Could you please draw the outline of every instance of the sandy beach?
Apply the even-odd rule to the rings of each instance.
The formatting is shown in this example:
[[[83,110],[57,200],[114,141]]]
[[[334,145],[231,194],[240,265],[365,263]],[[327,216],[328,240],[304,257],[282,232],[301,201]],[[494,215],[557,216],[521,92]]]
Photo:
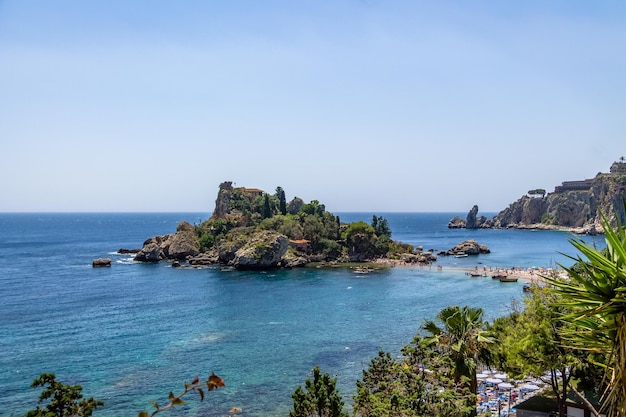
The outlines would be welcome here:
[[[540,284],[545,283],[544,276],[557,276],[565,274],[564,270],[549,268],[519,268],[515,267],[505,268],[499,267],[495,268],[484,265],[482,267],[466,268],[454,267],[438,265],[435,263],[428,265],[422,265],[413,263],[409,263],[398,260],[380,259],[374,262],[389,267],[394,267],[398,266],[407,267],[413,267],[418,266],[422,268],[428,268],[432,270],[436,269],[440,271],[454,271],[459,273],[463,273],[474,278],[487,277],[491,278],[494,275],[504,275],[510,278],[516,278],[527,283],[535,283]],[[479,274],[476,276],[472,275]]]
[[[440,267],[439,270],[455,270],[462,271],[468,275],[472,276],[472,274],[481,274],[477,277],[491,277],[494,275],[499,275],[506,276],[510,278],[516,278],[527,283],[545,283],[544,276],[553,276],[555,277],[565,273],[564,271],[550,268],[529,268],[525,269],[512,267],[510,268],[490,268],[485,266],[482,268],[460,268]]]

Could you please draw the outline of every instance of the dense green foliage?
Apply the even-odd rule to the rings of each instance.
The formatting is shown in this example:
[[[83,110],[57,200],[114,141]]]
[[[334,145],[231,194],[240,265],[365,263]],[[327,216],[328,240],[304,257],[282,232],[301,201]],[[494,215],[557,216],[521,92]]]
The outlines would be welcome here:
[[[412,343],[402,348],[402,357],[398,360],[392,359],[390,354],[382,351],[372,360],[368,369],[363,371],[363,379],[357,382],[357,393],[354,398],[354,416],[373,417],[407,417],[432,416],[467,417],[475,410],[475,396],[469,392],[467,381],[456,382],[454,378],[454,365],[450,356],[436,349],[422,337],[416,336]]]
[[[522,378],[528,375],[544,375],[547,371],[551,377],[547,380],[559,405],[559,416],[566,416],[566,404],[568,387],[577,367],[584,361],[584,357],[577,357],[573,350],[563,345],[562,334],[564,323],[560,318],[567,313],[567,308],[557,305],[560,295],[548,288],[542,288],[535,285],[524,301],[524,309],[520,312],[516,311],[503,318],[496,319],[490,329],[500,342],[492,351],[494,358],[502,369],[509,373],[513,378]]]
[[[423,327],[429,334],[425,341],[442,353],[450,357],[453,363],[453,376],[456,384],[466,384],[471,395],[467,397],[467,406],[472,408],[471,416],[476,414],[475,407],[477,387],[476,371],[480,363],[489,363],[489,346],[495,342],[486,330],[487,323],[483,320],[483,310],[479,308],[452,306],[443,309],[437,317],[443,325],[439,326],[435,321],[426,321]]]
[[[40,395],[36,409],[27,412],[25,417],[87,417],[91,416],[94,410],[105,404],[101,401],[90,398],[83,399],[82,388],[80,385],[66,385],[56,380],[56,375],[49,373],[43,373],[31,383],[31,387],[45,387]]]
[[[382,257],[398,258],[403,253],[413,253],[413,246],[391,240],[391,230],[387,220],[380,216],[373,216],[371,225],[361,222],[342,224],[339,218],[326,210],[325,206],[316,200],[306,203],[297,197],[287,203],[284,190],[278,186],[274,195],[263,193],[258,190],[248,191],[244,188],[233,188],[230,194],[228,213],[219,217],[213,217],[194,228],[198,239],[198,247],[204,252],[218,247],[221,242],[231,239],[230,235],[237,229],[245,228],[249,234],[257,230],[269,230],[285,235],[289,240],[300,241],[305,240],[307,245],[299,248],[301,254],[318,261],[364,261]]]
[[[344,404],[339,393],[336,389],[336,378],[331,378],[328,373],[322,374],[320,368],[316,366],[313,370],[313,379],[306,378],[304,390],[300,385],[292,395],[294,404],[293,409],[290,413],[290,417],[346,417],[349,415],[343,411]]]
[[[381,216],[376,216],[374,215],[372,219],[371,225],[374,229],[374,233],[379,237],[384,237],[391,238],[391,230],[386,219]]]

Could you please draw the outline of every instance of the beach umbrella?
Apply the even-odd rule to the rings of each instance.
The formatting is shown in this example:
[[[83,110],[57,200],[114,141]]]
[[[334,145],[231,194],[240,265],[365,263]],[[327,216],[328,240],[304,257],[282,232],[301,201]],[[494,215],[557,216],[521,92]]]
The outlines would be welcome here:
[[[508,379],[508,375],[504,373],[498,373],[494,375],[494,378],[504,379]]]
[[[534,384],[526,384],[521,387],[521,388],[525,390],[532,390],[530,391],[539,390],[540,388],[540,387]]]
[[[488,378],[486,381],[486,382],[494,384],[499,384],[503,382],[503,380],[498,378]]]
[[[501,389],[510,389],[514,387],[514,385],[507,382],[502,382],[504,383],[501,383],[497,386]]]
[[[479,379],[485,379],[489,377],[489,375],[485,373],[480,373],[476,375],[476,378]]]

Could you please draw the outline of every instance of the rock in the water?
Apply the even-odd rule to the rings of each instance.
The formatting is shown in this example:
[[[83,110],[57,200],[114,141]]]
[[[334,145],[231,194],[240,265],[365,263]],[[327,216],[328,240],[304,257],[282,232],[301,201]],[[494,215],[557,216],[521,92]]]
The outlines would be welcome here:
[[[455,216],[448,224],[448,228],[464,228],[466,227],[466,223],[461,217],[457,216]]]
[[[96,268],[97,267],[110,267],[111,265],[111,259],[109,258],[97,258],[99,259],[94,259],[92,262],[92,267]]]
[[[133,249],[121,248],[116,252],[119,254],[136,254],[141,250],[139,249]]]
[[[475,240],[471,239],[472,240],[467,240],[446,251],[440,253],[440,255],[474,255],[490,253],[490,249],[486,245],[480,244]]]
[[[465,228],[469,229],[488,228],[492,227],[490,221],[484,216],[477,216],[478,210],[478,206],[474,205],[467,215],[465,220],[458,216],[455,216],[448,224],[448,228]]]
[[[134,259],[141,262],[152,262],[150,263],[158,262],[165,258],[165,255],[161,247],[158,242],[159,240],[157,236],[156,238],[152,238],[145,242],[143,247],[137,254]]]
[[[408,263],[429,264],[436,261],[437,257],[430,252],[418,252],[412,254],[404,253],[406,254],[401,254],[400,258],[402,262]]]
[[[163,236],[156,236],[145,241],[142,248],[135,257],[135,261],[148,262],[158,262],[165,259],[178,260],[184,260],[188,257],[192,257],[199,254],[197,239],[194,232],[193,226],[186,222],[181,222],[177,227],[176,233]]]

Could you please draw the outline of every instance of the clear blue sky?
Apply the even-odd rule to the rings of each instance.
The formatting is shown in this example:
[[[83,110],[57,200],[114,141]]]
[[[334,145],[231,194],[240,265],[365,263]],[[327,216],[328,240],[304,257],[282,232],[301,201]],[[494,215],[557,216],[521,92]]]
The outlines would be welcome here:
[[[532,188],[552,189],[565,180],[590,179],[626,153],[626,1],[392,1],[373,0],[351,1],[166,1],[0,0],[0,211],[212,211],[219,184],[224,181],[273,192],[282,185],[288,198],[318,199],[331,211],[467,211],[476,203],[482,212],[499,211]]]

